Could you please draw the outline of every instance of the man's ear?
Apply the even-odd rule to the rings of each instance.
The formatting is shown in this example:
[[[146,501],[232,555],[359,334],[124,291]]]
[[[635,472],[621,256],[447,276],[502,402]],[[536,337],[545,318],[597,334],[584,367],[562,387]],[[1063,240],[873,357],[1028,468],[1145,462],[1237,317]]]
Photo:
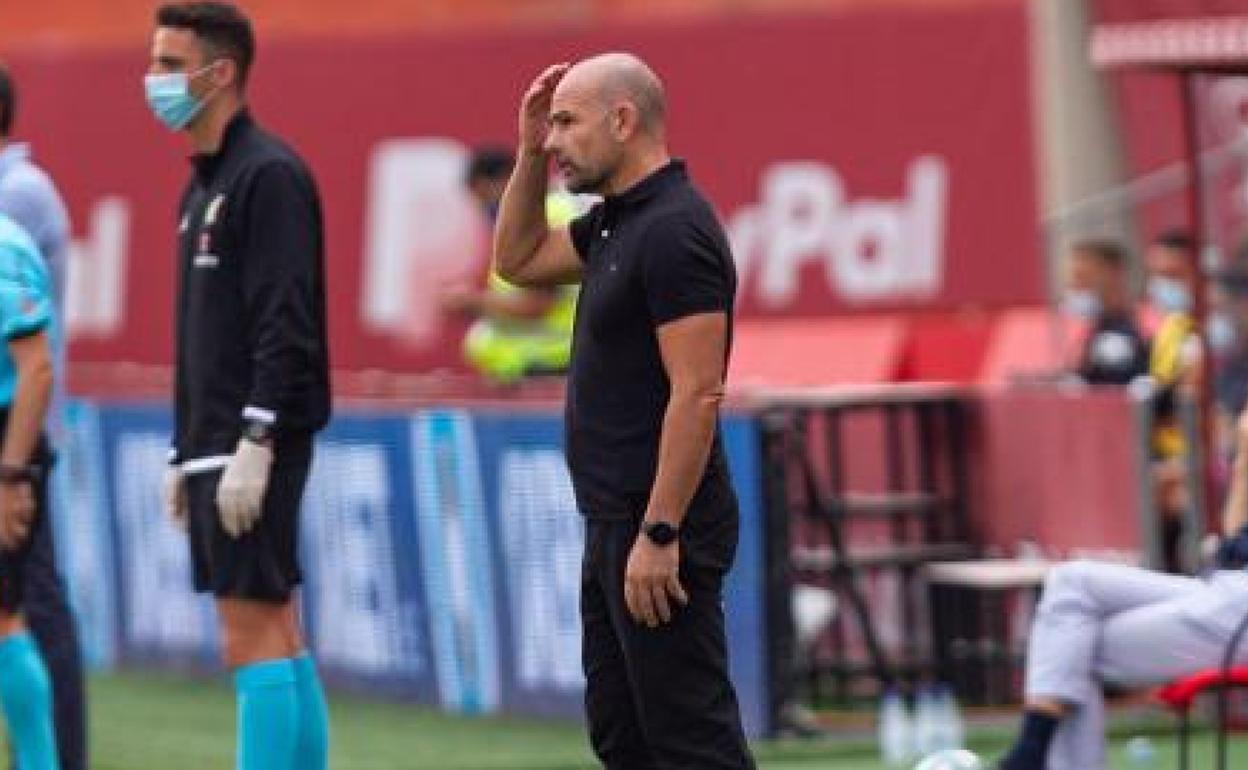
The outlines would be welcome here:
[[[627,141],[638,132],[640,115],[635,105],[630,102],[621,101],[613,109],[610,118],[611,123],[610,127],[614,138],[619,142]]]
[[[239,69],[237,62],[229,58],[222,58],[215,61],[209,76],[214,88],[223,88],[231,86],[238,86]]]

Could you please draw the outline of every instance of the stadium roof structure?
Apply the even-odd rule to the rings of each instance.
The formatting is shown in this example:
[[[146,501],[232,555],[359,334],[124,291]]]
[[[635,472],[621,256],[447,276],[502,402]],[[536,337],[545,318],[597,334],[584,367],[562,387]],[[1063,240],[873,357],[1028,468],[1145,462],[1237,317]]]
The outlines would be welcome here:
[[[1140,68],[1194,73],[1203,72],[1232,74],[1248,72],[1248,16],[1211,16],[1207,17],[1173,18],[1098,24],[1093,30],[1090,49],[1093,63],[1103,68]]]

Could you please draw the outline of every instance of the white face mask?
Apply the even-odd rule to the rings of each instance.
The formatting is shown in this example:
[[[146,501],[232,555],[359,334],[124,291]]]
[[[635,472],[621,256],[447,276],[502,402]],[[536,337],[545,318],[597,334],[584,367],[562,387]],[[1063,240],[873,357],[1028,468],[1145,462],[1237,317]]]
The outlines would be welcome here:
[[[1071,289],[1066,291],[1062,303],[1062,308],[1065,313],[1084,320],[1094,320],[1102,314],[1103,306],[1099,296],[1093,291],[1086,289]]]

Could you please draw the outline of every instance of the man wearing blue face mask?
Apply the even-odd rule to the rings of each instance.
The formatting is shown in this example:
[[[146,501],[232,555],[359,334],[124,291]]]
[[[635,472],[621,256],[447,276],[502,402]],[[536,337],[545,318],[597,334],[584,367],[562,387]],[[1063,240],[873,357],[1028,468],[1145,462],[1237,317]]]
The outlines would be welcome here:
[[[1073,247],[1068,261],[1067,284],[1063,310],[1087,323],[1089,327],[1076,372],[1080,380],[1091,385],[1125,385],[1148,372],[1148,348],[1133,318],[1134,311],[1127,283],[1128,254],[1120,245],[1109,241],[1090,240],[1078,243]]]
[[[155,117],[170,129],[186,133],[194,149],[193,174],[183,193],[177,220],[178,286],[175,383],[175,434],[164,489],[169,516],[189,533],[195,589],[214,594],[222,631],[224,660],[234,671],[238,701],[238,770],[324,770],[327,764],[328,716],[315,665],[305,649],[293,593],[302,580],[296,553],[300,502],[311,463],[314,434],[327,423],[330,410],[321,205],[315,183],[301,159],[285,144],[260,128],[245,107],[244,89],[255,51],[251,23],[232,5],[213,1],[166,4],[158,10],[145,91]]]
[[[1147,253],[1148,282],[1147,289],[1150,304],[1160,317],[1160,322],[1151,339],[1149,374],[1155,386],[1152,446],[1156,502],[1163,521],[1162,539],[1166,565],[1170,571],[1182,571],[1179,555],[1183,515],[1189,504],[1186,491],[1185,446],[1177,411],[1178,400],[1182,395],[1199,393],[1203,353],[1192,312],[1198,269],[1194,241],[1189,234],[1177,230],[1164,233],[1152,242]]]

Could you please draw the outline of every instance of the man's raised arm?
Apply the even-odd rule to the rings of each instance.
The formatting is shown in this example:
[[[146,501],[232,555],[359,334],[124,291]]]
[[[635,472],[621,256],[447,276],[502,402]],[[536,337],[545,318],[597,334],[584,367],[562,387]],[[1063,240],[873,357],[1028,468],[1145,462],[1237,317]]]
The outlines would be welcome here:
[[[501,202],[494,238],[493,262],[495,271],[506,280],[520,286],[547,286],[578,282],[581,274],[581,262],[566,228],[550,229],[546,216],[546,205],[549,165],[544,146],[553,92],[569,66],[562,63],[548,68],[534,81],[523,98],[519,116],[520,144],[517,161]]]

